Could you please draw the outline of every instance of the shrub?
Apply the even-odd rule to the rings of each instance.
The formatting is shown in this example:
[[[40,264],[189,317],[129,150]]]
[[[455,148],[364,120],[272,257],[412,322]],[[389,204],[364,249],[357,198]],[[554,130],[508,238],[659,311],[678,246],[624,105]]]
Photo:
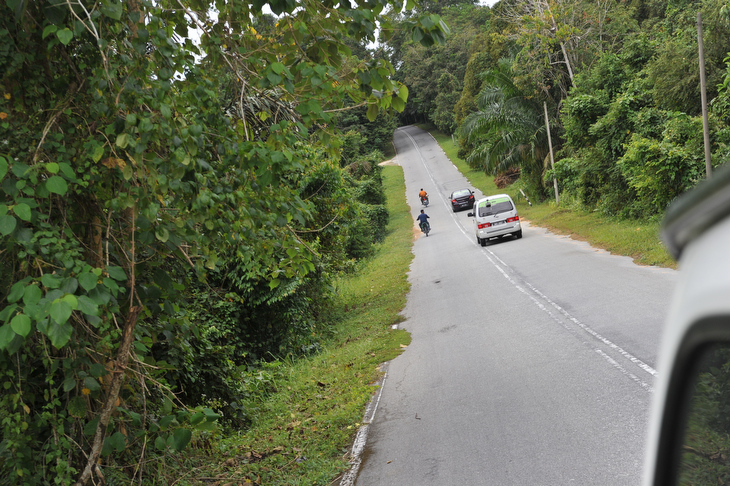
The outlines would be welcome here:
[[[673,199],[693,186],[704,174],[704,151],[702,141],[702,120],[698,117],[690,117],[684,114],[674,114],[668,122],[660,140],[643,137],[637,134],[633,135],[624,156],[618,161],[618,166],[630,186],[637,192],[636,208],[647,217],[662,212]]]

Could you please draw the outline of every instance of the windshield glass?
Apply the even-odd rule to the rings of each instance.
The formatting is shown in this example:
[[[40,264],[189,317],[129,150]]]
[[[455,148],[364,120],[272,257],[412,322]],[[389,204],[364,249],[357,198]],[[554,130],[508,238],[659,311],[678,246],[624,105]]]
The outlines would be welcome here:
[[[471,194],[471,191],[467,190],[461,190],[453,193],[453,198],[468,196],[472,195]]]
[[[513,210],[513,206],[508,198],[504,197],[505,198],[497,198],[484,201],[480,202],[478,208],[478,215],[481,217],[497,214],[499,213]]]

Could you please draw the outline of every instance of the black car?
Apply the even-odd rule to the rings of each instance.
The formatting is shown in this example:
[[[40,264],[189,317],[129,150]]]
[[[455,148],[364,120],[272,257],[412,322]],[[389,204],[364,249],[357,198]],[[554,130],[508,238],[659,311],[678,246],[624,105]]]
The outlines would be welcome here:
[[[450,197],[452,208],[454,212],[464,209],[471,209],[473,206],[475,201],[475,197],[473,193],[470,189],[463,189],[452,192]]]

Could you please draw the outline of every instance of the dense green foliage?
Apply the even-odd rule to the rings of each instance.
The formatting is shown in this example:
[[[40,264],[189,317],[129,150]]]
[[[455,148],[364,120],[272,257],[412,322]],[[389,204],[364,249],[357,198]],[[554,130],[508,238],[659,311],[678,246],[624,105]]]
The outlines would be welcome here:
[[[403,121],[428,120],[444,133],[457,133],[460,138],[460,157],[496,176],[513,167],[522,170],[522,185],[535,200],[549,196],[553,178],[558,179],[562,204],[624,217],[657,217],[673,199],[705,177],[705,158],[702,132],[699,63],[696,21],[698,12],[702,13],[707,95],[710,102],[710,134],[713,166],[727,163],[730,113],[727,88],[730,78],[726,57],[730,51],[730,25],[727,6],[719,0],[681,0],[677,2],[589,2],[582,0],[503,0],[490,7],[459,4],[439,8],[453,33],[442,46],[426,49],[406,43],[399,48],[403,62],[397,73],[411,91],[415,100],[401,115]],[[556,166],[551,170],[543,106],[547,106]],[[447,83],[443,72],[453,73],[457,78]],[[451,109],[455,118],[447,119],[443,113]],[[466,43],[458,36],[469,32]],[[452,95],[461,88],[460,98]]]
[[[489,8],[481,8],[472,2],[432,2],[424,4],[424,8],[439,12],[447,23],[459,27],[451,31],[444,44],[435,44],[427,47],[412,41],[406,42],[396,36],[395,41],[388,44],[387,56],[397,68],[395,78],[407,85],[410,93],[409,102],[399,117],[402,123],[414,123],[428,120],[432,122],[441,130],[449,134],[453,133],[457,126],[453,107],[458,102],[464,87],[464,74],[471,54],[475,46],[480,42],[479,29],[491,15]],[[400,18],[401,22],[407,21],[409,16]]]
[[[352,170],[341,169],[337,115],[360,108],[372,122],[381,110],[403,110],[408,90],[390,79],[393,69],[387,61],[355,58],[349,46],[374,40],[376,21],[392,4],[386,0],[341,4],[283,1],[266,3],[276,17],[262,13],[263,3],[114,1],[61,3],[12,0],[0,4],[0,184],[0,383],[0,476],[6,484],[87,484],[92,477],[114,483],[154,479],[168,455],[183,450],[196,434],[210,433],[222,417],[229,425],[244,425],[250,417],[239,401],[257,384],[251,364],[275,355],[312,353],[323,330],[315,327],[317,309],[325,302],[334,276],[352,266],[382,236],[387,219],[374,152],[385,140],[354,143],[359,156]],[[435,14],[411,18],[403,30],[427,45],[443,40],[446,27]]]
[[[372,257],[358,263],[358,271],[343,275],[335,281],[338,293],[318,318],[330,322],[332,336],[322,341],[322,349],[317,354],[294,359],[286,358],[265,364],[248,376],[250,394],[242,403],[251,416],[251,426],[242,431],[210,442],[207,447],[192,447],[179,467],[167,468],[164,484],[206,484],[206,478],[215,477],[220,484],[303,485],[325,485],[339,484],[334,479],[350,468],[352,437],[360,426],[365,405],[372,397],[375,383],[382,374],[380,365],[398,355],[410,341],[410,334],[403,329],[393,330],[392,325],[403,320],[402,311],[409,288],[407,272],[413,257],[412,248],[413,220],[405,200],[405,183],[401,167],[389,166],[383,169],[383,185],[391,218],[384,241],[376,245]]]
[[[730,423],[727,404],[730,403],[730,350],[725,346],[716,346],[705,349],[698,364],[696,380],[688,406],[688,421],[686,425],[682,451],[678,466],[678,485],[696,485],[725,483],[730,479],[730,471],[726,459],[730,449],[728,438],[730,431]]]
[[[553,178],[558,179],[562,204],[622,217],[656,218],[673,199],[705,177],[695,14],[702,12],[713,166],[725,164],[730,154],[730,25],[727,5],[717,0],[590,2],[583,0],[504,0],[489,8],[468,0],[424,0],[421,4],[374,0],[354,4],[303,0],[240,2],[116,0],[63,3],[8,0],[0,5],[0,332],[0,477],[9,484],[88,483],[93,476],[119,482],[152,477],[167,457],[221,424],[235,429],[251,425],[256,416],[243,404],[266,387],[260,363],[282,356],[308,356],[318,351],[329,330],[321,318],[338,275],[353,270],[384,237],[388,218],[379,163],[390,152],[393,129],[400,123],[431,122],[446,134],[459,136],[459,155],[491,175],[520,170],[522,187],[534,200],[547,197]],[[555,167],[550,166],[543,108],[550,118]],[[381,43],[370,53],[378,26]]]

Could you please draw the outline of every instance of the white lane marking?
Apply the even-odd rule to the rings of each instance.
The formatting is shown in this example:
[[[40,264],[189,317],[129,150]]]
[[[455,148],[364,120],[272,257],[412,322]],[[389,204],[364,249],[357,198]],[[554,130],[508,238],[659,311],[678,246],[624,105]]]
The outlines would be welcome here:
[[[619,352],[625,357],[644,370],[656,377],[657,372],[637,358],[628,353],[608,340],[602,337],[597,333],[571,316],[563,309],[534,288],[535,287],[525,282],[528,287],[543,298],[554,307],[584,330]],[[532,300],[535,305],[567,330],[575,335],[575,331],[569,327],[544,304],[509,276],[505,270],[496,265],[489,254],[484,253],[487,258],[502,275],[519,291],[523,293]],[[585,340],[581,340],[587,345],[609,362],[610,364],[637,383],[643,388],[649,392],[653,392],[653,388],[641,379],[624,368],[604,352],[591,344]],[[493,252],[489,252],[494,256]]]
[[[532,291],[529,292],[508,275],[504,269],[511,271],[510,267],[492,251],[486,248],[480,248],[492,265],[518,290],[526,295],[543,311],[569,331],[574,332],[574,330],[568,327],[559,317],[555,315],[531,293],[534,293],[558,311],[566,318],[581,329],[621,355],[626,359],[644,371],[655,377],[659,374],[649,365],[631,354],[574,317],[563,308],[528,282],[522,282]],[[584,340],[584,342],[597,352],[613,362],[614,366],[649,391],[654,391],[651,387],[629,372],[602,351]],[[421,153],[419,148],[414,139],[409,133],[403,131],[410,140],[417,151],[422,163],[435,187],[437,184]],[[470,238],[464,227],[452,212],[452,219],[465,237]],[[448,207],[442,195],[439,193],[444,205]],[[499,262],[504,268],[500,267],[495,261]],[[433,136],[429,133],[432,139],[437,142]]]
[[[637,383],[643,388],[649,392],[649,393],[653,393],[654,389],[651,385],[645,382],[635,375],[624,368],[617,362],[612,358],[602,351],[597,348],[595,351],[621,372]]]
[[[533,291],[559,311],[567,318],[600,341],[618,352],[627,359],[638,366],[645,371],[653,376],[657,377],[657,371],[650,366],[626,351],[611,341],[581,322],[576,318],[572,316],[564,309],[530,284],[525,282]]]
[[[508,275],[506,271],[494,262],[496,261],[491,258],[501,261],[491,250],[484,249],[483,253],[495,268],[519,291],[523,293],[527,296],[543,311],[567,330],[574,333],[560,318],[552,313],[548,307],[535,297],[532,293],[536,294],[551,306],[558,310],[564,316],[583,330],[619,353],[625,358],[656,378],[658,372],[650,366],[626,351],[611,341],[601,335],[571,315],[564,309],[541,292],[532,285],[527,282],[523,282],[533,293],[529,292]],[[636,377],[635,381],[650,392],[654,390]],[[598,348],[583,340],[583,342],[591,347],[600,354],[606,354]],[[625,374],[633,379],[634,375],[626,371]],[[623,369],[617,362],[616,364],[617,369]]]

